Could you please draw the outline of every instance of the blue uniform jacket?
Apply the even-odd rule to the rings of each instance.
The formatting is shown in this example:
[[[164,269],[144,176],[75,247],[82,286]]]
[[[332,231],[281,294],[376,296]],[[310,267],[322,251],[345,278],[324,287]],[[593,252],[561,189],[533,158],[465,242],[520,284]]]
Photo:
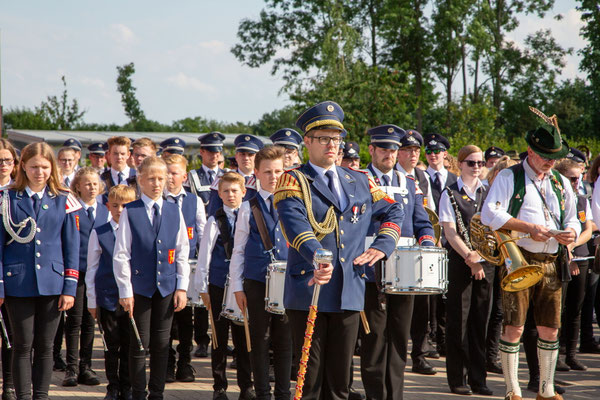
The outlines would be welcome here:
[[[218,182],[217,179],[211,188],[211,191],[208,205],[206,210],[207,214],[207,218],[212,215],[214,215],[219,208],[223,207],[223,203],[221,199],[218,194],[218,188],[217,184]],[[249,200],[255,196],[257,192],[256,187],[256,178],[253,176],[249,177],[246,177],[246,193],[243,198],[243,202]]]
[[[8,243],[12,238],[6,231],[3,223],[0,223],[0,275],[4,281],[0,283],[0,296],[30,297],[67,294],[75,297],[78,278],[79,252],[80,245],[77,209],[81,206],[77,200],[67,194],[53,195],[47,189],[44,194],[37,219],[37,232],[31,242],[22,244],[13,241]],[[21,192],[9,190],[11,221],[18,223],[29,217],[35,218],[32,200],[25,191]],[[28,235],[31,228],[29,222],[20,234],[21,238]]]
[[[286,309],[308,310],[311,302],[313,287],[307,286],[314,270],[312,262],[314,251],[319,248],[325,248],[333,252],[334,260],[334,269],[330,282],[321,288],[319,303],[319,311],[330,312],[340,312],[344,310],[361,311],[364,307],[365,275],[364,266],[356,266],[352,263],[356,257],[363,253],[365,237],[373,219],[381,221],[381,227],[371,247],[380,250],[388,257],[396,247],[404,214],[401,206],[383,193],[365,173],[336,166],[342,188],[348,200],[346,208],[341,211],[337,201],[325,182],[308,163],[283,174],[279,181],[275,196],[275,202],[281,223],[290,246],[288,256],[285,286],[284,303]],[[306,176],[312,196],[312,210],[317,221],[323,221],[327,210],[333,205],[339,226],[339,241],[334,232],[326,236],[319,242],[308,220],[307,211],[300,189],[300,185],[297,178],[297,170]]]
[[[108,209],[104,205],[97,201],[94,206],[96,210],[96,214],[93,224],[89,218],[86,211],[83,207],[77,212],[79,216],[80,245],[79,268],[80,272],[87,272],[87,255],[89,239],[90,234],[93,228],[97,227],[104,224],[108,221]]]
[[[96,299],[97,305],[110,311],[117,311],[119,296],[118,287],[114,276],[113,267],[113,260],[115,241],[115,233],[110,222],[106,222],[98,227],[94,228],[97,234],[98,240],[102,251],[98,267],[95,278]]]
[[[210,187],[211,185],[209,178],[209,174],[206,172],[204,168],[201,167],[195,170],[200,182],[201,187],[196,187],[197,191],[197,195],[201,198],[206,207],[208,207],[211,193]],[[216,176],[222,175],[226,171],[219,169]]]
[[[405,191],[393,194],[394,199],[404,207],[404,219],[401,228],[401,237],[415,237],[419,244],[428,245],[434,245],[433,238],[434,232],[430,221],[428,215],[423,206],[423,195],[416,192],[415,180],[406,176]],[[372,235],[379,231],[380,221],[375,220],[369,230],[369,235]],[[367,267],[367,282],[374,282],[374,273],[373,268]],[[398,187],[400,186],[398,174],[394,171],[393,178],[391,186]],[[376,183],[379,184],[377,176],[369,163],[368,168],[373,176]]]

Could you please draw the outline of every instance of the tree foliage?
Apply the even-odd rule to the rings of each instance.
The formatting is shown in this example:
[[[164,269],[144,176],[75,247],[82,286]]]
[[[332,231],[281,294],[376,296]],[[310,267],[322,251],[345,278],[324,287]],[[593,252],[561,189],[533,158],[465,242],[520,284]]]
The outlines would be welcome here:
[[[135,72],[135,67],[133,62],[122,66],[117,66],[118,75],[116,80],[118,92],[121,94],[121,101],[126,115],[134,125],[146,120],[145,115],[135,94],[136,89],[133,85],[132,76]]]

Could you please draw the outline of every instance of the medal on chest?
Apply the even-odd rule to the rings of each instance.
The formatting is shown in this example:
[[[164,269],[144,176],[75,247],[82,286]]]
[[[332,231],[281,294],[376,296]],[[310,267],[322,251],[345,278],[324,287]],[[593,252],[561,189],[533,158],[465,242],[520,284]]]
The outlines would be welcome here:
[[[356,205],[352,207],[352,212],[353,214],[350,220],[352,222],[350,223],[356,224],[358,221],[358,213],[359,209]]]

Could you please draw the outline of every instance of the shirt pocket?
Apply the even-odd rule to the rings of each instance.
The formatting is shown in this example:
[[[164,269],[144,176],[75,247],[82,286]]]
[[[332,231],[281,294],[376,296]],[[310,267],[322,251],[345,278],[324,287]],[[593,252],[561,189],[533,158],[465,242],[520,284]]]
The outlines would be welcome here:
[[[23,269],[25,268],[25,264],[23,263],[20,263],[16,264],[4,265],[4,275],[6,278],[17,277],[23,273]]]

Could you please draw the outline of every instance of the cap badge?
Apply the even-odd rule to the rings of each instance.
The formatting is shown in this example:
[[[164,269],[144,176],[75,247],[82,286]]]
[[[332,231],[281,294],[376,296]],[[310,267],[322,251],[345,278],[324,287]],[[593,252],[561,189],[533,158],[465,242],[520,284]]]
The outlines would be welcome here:
[[[389,133],[393,133],[394,131],[395,130],[391,127],[389,127],[387,131]]]
[[[219,136],[215,133],[214,135],[213,133],[213,137],[216,138]]]
[[[438,142],[434,140],[432,140],[428,143],[431,145],[436,145]]]
[[[290,136],[291,134],[291,130],[290,132],[289,130],[285,132],[285,134],[286,136]]]
[[[332,105],[328,105],[326,108],[328,112],[333,112],[334,110],[334,106]]]
[[[355,150],[351,148],[351,149],[348,150],[348,153],[350,154],[354,154],[357,152]]]
[[[250,137],[248,136],[246,136],[245,139],[246,141],[250,141]]]
[[[179,139],[175,139],[174,143],[175,141],[175,143],[179,143]]]

